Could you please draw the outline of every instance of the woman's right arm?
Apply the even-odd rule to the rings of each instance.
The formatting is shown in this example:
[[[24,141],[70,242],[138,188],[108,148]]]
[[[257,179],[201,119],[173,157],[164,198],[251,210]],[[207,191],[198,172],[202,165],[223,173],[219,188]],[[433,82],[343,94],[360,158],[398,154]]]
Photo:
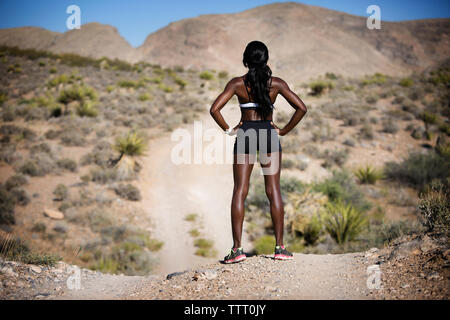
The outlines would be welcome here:
[[[302,100],[291,90],[286,82],[280,78],[277,78],[278,91],[288,102],[295,110],[295,111],[290,120],[282,129],[279,129],[279,136],[283,136],[290,132],[300,121],[303,118],[307,111],[306,107]]]
[[[224,130],[230,129],[228,125],[224,119],[220,111],[225,105],[232,97],[235,93],[236,87],[236,82],[237,84],[236,78],[232,78],[227,84],[224,90],[216,99],[212,105],[210,109],[210,113],[213,118],[220,127]]]

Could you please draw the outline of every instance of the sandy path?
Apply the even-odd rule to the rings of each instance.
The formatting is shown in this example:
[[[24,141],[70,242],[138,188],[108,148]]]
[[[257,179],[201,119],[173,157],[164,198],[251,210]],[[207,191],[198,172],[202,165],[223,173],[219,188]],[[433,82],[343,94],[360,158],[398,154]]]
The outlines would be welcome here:
[[[364,253],[350,253],[334,255],[294,254],[294,261],[276,261],[267,256],[258,256],[250,257],[244,262],[233,265],[224,265],[216,263],[208,264],[188,270],[169,279],[162,275],[157,275],[142,277],[107,275],[90,271],[82,271],[82,289],[78,291],[70,290],[64,290],[63,294],[56,296],[50,296],[46,299],[151,299],[163,300],[172,299],[274,299],[372,299],[371,290],[367,288],[367,268],[370,264]]]

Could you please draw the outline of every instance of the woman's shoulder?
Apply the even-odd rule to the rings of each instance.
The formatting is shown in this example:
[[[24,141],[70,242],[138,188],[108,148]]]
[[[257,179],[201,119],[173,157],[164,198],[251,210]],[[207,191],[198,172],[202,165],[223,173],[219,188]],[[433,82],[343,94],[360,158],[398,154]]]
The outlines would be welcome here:
[[[285,81],[282,78],[278,77],[271,77],[271,86],[274,88],[279,90],[287,85]]]
[[[237,76],[232,78],[228,81],[229,86],[230,85],[238,85],[242,83],[243,83],[243,77],[245,76]]]
[[[272,83],[277,84],[282,84],[286,82],[282,79],[283,78],[277,77],[272,76],[271,79],[272,79]]]

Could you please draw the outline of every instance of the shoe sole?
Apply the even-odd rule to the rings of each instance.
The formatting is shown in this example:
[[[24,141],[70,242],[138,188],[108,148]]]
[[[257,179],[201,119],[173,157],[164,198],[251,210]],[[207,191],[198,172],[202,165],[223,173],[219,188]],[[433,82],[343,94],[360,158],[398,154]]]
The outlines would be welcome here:
[[[276,260],[293,260],[293,257],[292,256],[280,255],[275,255],[274,258]]]
[[[224,260],[224,263],[227,264],[237,263],[242,261],[246,260],[246,256],[245,255],[241,255],[229,260]]]

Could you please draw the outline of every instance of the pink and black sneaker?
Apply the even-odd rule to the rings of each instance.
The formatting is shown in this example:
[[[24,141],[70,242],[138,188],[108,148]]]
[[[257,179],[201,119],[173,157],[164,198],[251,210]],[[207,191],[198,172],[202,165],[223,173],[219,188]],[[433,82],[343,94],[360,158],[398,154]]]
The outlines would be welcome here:
[[[276,246],[275,248],[274,259],[277,260],[291,260],[293,259],[293,255],[291,252],[287,251],[284,245],[280,246]]]
[[[224,258],[223,263],[227,264],[236,263],[246,260],[246,256],[243,251],[243,250],[242,246],[241,248],[232,248],[230,253],[225,257]]]

